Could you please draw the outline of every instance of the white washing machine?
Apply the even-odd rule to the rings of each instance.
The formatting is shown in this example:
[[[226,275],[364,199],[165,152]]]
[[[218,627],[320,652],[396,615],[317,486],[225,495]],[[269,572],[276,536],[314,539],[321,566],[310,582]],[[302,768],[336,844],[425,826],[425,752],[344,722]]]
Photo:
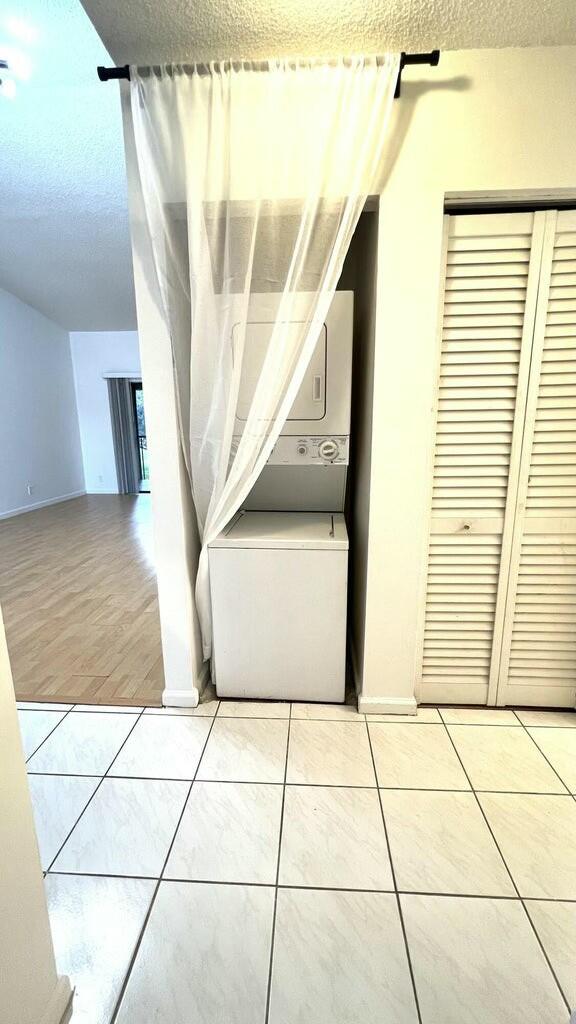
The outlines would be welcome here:
[[[309,512],[241,511],[209,547],[209,557],[214,638],[212,668],[218,696],[343,702],[345,694],[345,671],[348,537],[342,513]]]

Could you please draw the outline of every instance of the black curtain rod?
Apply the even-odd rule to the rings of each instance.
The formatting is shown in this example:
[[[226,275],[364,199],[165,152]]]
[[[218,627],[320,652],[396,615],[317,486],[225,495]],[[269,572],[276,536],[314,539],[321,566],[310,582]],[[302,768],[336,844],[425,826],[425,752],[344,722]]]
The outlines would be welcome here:
[[[402,71],[405,66],[410,65],[426,64],[432,66],[437,66],[440,58],[440,50],[436,49],[426,53],[417,53],[411,54],[403,51],[400,56],[400,63],[398,76],[395,89],[394,98],[400,97]],[[97,73],[100,81],[105,82],[111,80],[130,80],[130,69],[128,65],[117,67],[111,67],[97,66]]]

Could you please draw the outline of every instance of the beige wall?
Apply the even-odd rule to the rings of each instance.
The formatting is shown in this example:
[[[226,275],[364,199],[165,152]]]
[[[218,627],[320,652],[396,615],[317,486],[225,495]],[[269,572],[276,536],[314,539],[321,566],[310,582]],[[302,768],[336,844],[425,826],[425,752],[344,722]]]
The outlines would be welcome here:
[[[386,701],[392,710],[409,710],[413,702],[417,669],[430,496],[434,398],[438,355],[438,325],[444,197],[448,193],[507,190],[576,189],[576,47],[541,49],[443,52],[438,69],[410,68],[404,72],[401,101],[395,105],[389,161],[380,204],[377,311],[365,649],[362,692],[364,710],[376,710]]]
[[[59,1024],[71,996],[71,988],[67,977],[57,977],[41,869],[17,717],[15,699],[2,619],[0,614],[0,938],[0,1019],[8,1024]]]

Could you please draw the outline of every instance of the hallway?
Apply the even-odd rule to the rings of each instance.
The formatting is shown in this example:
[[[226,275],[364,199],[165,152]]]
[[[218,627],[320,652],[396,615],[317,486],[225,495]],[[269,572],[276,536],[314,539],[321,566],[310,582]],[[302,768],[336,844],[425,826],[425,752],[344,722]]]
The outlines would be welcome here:
[[[152,547],[150,495],[91,495],[43,508],[0,522],[0,595],[17,699],[31,701],[56,701],[100,705],[160,705],[164,686],[156,582]]]
[[[568,1024],[569,1006],[576,1007],[576,713],[421,707],[417,717],[363,716],[350,706],[220,701],[210,697],[196,709],[92,712],[64,705],[41,711],[22,704],[19,710],[59,970],[76,986],[74,1021],[83,1024],[217,1024],[479,1024]]]

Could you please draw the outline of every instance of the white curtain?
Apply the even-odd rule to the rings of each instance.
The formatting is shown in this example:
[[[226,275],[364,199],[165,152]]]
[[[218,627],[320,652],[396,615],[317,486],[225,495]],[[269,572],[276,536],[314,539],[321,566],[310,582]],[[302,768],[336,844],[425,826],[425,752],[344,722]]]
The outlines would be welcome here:
[[[293,403],[331,301],[355,226],[368,196],[376,192],[398,67],[398,55],[319,60],[234,61],[131,69],[131,101],[142,199],[147,222],[149,247],[147,271],[171,337],[183,445],[202,544],[195,594],[206,659],[211,655],[211,625],[207,546],[238,511],[264,466]],[[257,360],[244,342],[254,294],[276,293],[277,311],[268,342]]]

